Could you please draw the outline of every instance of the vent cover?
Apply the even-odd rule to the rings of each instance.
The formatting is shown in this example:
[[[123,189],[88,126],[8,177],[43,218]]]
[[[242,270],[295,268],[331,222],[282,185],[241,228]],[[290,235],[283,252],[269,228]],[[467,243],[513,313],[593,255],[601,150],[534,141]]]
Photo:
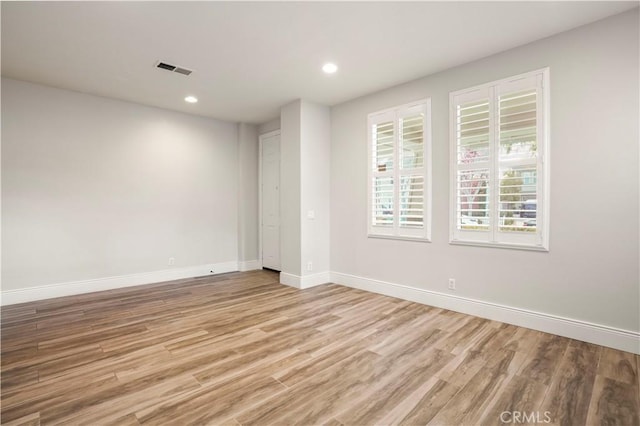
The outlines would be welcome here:
[[[170,64],[166,62],[160,61],[159,60],[156,64],[156,68],[163,69],[172,72],[178,73],[184,75],[190,75],[193,71],[189,69],[182,67]]]

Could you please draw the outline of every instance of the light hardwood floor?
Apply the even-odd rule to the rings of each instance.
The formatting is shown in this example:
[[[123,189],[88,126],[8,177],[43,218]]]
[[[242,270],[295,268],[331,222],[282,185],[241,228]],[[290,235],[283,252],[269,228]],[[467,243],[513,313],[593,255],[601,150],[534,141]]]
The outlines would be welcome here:
[[[93,425],[182,424],[305,424],[349,425],[392,424],[488,425],[524,419],[566,425],[639,425],[639,356],[544,333],[336,285],[324,285],[302,291],[280,285],[274,272],[254,271],[54,299],[2,308],[2,424],[88,424]]]

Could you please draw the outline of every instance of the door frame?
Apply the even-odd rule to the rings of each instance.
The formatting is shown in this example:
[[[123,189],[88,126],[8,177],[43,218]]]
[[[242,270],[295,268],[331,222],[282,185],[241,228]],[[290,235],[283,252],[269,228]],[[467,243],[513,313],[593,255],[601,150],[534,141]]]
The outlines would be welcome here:
[[[275,130],[259,135],[259,164],[258,175],[259,209],[258,213],[259,217],[258,238],[258,250],[260,267],[263,268],[263,247],[262,243],[263,227],[263,184],[262,180],[263,162],[263,140],[267,138],[281,134],[281,129]]]

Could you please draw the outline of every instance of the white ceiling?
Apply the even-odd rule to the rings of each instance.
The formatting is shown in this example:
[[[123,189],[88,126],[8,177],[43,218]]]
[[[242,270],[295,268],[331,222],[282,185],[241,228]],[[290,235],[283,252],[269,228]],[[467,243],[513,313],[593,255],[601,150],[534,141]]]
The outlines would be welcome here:
[[[280,106],[298,98],[331,105],[502,51],[637,7],[638,2],[317,2],[2,2],[2,76],[227,120],[259,123],[278,116]],[[158,59],[196,70],[190,77],[153,68]],[[339,65],[339,72],[329,77],[320,71],[325,61],[333,61]],[[182,100],[189,93],[200,98],[198,104],[187,104]]]

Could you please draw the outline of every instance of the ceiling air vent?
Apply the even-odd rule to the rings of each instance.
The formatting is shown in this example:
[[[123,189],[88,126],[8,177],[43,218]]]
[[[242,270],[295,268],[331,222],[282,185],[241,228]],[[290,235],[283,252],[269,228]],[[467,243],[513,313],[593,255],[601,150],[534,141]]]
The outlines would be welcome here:
[[[167,63],[162,61],[158,61],[156,65],[156,68],[163,69],[172,72],[174,72],[185,75],[190,75],[193,71],[189,69],[188,69]]]

